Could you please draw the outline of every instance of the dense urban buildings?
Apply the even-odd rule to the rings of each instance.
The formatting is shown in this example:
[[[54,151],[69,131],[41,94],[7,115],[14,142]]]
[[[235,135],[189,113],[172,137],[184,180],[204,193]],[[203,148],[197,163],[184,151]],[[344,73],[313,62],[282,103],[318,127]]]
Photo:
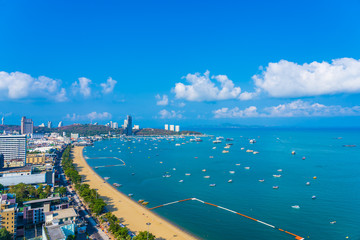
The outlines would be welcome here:
[[[16,236],[17,216],[17,208],[16,197],[14,194],[6,193],[8,194],[4,194],[0,195],[0,211],[1,227],[3,227],[9,232],[14,235],[14,240]]]
[[[32,119],[27,119],[24,115],[21,120],[21,134],[25,134],[25,135],[29,134],[33,134],[33,123]]]
[[[26,141],[26,135],[2,135],[4,136],[0,136],[0,153],[4,155],[5,166],[7,165],[11,165],[11,162],[18,161],[16,162],[21,162],[21,166],[25,166],[26,164],[26,148],[27,150]]]

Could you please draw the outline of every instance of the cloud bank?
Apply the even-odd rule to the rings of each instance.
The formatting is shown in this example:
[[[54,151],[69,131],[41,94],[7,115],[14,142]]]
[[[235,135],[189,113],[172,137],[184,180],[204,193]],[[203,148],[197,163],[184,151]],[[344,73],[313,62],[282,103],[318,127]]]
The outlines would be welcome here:
[[[72,114],[67,114],[65,117],[65,119],[72,120],[70,121],[87,120],[102,120],[111,119],[112,115],[110,113],[106,112],[98,113],[94,111],[95,112],[87,113],[89,114],[79,115],[74,113]]]
[[[312,103],[305,101],[300,100],[296,100],[289,103],[284,104],[280,104],[276,106],[266,107],[260,113],[255,106],[251,106],[243,110],[242,110],[237,107],[231,109],[227,108],[223,108],[219,109],[213,111],[214,118],[235,118],[258,117],[323,117],[346,116],[360,116],[360,106],[348,107],[344,107],[337,105],[329,105],[329,106],[317,103]]]

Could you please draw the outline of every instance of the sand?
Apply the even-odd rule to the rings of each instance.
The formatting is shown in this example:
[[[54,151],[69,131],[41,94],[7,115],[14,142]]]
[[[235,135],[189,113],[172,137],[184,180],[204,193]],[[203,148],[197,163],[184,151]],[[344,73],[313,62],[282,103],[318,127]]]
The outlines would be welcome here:
[[[198,239],[193,236],[185,232],[147,209],[115,189],[109,184],[104,182],[102,178],[94,172],[92,168],[88,165],[83,156],[83,147],[73,147],[74,164],[82,177],[83,177],[83,182],[89,184],[92,189],[97,189],[98,193],[105,201],[108,205],[107,208],[116,216],[124,220],[123,224],[127,226],[132,231],[136,233],[140,231],[147,231],[147,227],[146,223],[150,222],[151,224],[149,228],[150,232],[156,236],[156,238],[165,239],[179,239],[187,239],[185,240]]]

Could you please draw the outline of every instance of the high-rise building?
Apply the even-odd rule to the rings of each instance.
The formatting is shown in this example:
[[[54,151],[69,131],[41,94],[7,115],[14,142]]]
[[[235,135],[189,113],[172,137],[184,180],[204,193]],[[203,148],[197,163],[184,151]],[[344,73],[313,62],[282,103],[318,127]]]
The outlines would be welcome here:
[[[169,125],[167,124],[165,124],[165,130],[169,130]]]
[[[114,122],[110,121],[110,128],[113,128],[113,123]]]
[[[133,130],[139,130],[140,128],[140,126],[138,125],[134,125],[133,128]]]
[[[174,131],[175,129],[174,130],[174,125],[170,125],[170,131]]]
[[[49,129],[52,128],[52,122],[50,121],[48,121],[47,126]]]
[[[0,136],[0,153],[4,155],[4,159],[6,163],[12,160],[22,160],[23,162],[23,166],[27,165],[26,164],[26,135],[2,135],[4,136]]]
[[[0,195],[0,209],[1,227],[5,228],[6,230],[12,234],[13,234],[15,240],[16,235],[17,219],[17,210],[16,195],[14,194],[6,193],[8,194],[4,194]]]
[[[117,122],[113,122],[112,125],[113,125],[112,128],[114,129],[118,129],[118,123]]]
[[[128,115],[126,120],[124,122],[124,131],[125,135],[130,136],[132,135],[132,117],[129,115]]]
[[[1,120],[1,124],[4,125],[4,117],[2,117]]]
[[[21,134],[33,134],[33,123],[32,119],[27,119],[24,115],[21,120]]]
[[[63,124],[61,120],[58,125],[59,128],[62,127]]]
[[[175,127],[175,131],[178,132],[180,132],[180,128],[179,125],[176,125]]]

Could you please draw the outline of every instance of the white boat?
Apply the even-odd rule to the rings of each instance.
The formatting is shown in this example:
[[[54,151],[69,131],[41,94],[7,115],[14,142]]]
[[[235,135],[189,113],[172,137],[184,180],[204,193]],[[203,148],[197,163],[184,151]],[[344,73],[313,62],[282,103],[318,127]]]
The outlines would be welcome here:
[[[242,164],[238,163],[237,162],[236,166],[240,166]]]
[[[222,153],[229,153],[229,151],[225,150],[223,150]]]
[[[315,194],[314,196],[313,194],[312,199],[314,199],[315,201],[316,197]]]
[[[310,182],[306,182],[306,185],[309,186],[310,184]]]
[[[215,187],[217,185],[215,184],[209,184],[210,187]]]
[[[294,205],[290,207],[292,207],[292,208],[296,209],[300,209],[300,206],[298,205]]]
[[[106,180],[110,179],[110,177],[104,177],[104,180]]]
[[[186,176],[190,176],[192,174],[188,173],[185,173]]]
[[[178,143],[176,144],[174,145],[176,146],[178,146],[182,145]]]
[[[204,176],[204,178],[208,178],[207,179],[211,177],[209,176]]]
[[[255,139],[251,139],[250,138],[249,143],[254,144],[252,143],[256,143],[256,140]]]
[[[275,175],[275,174],[272,176],[278,178],[282,176],[280,175]]]
[[[227,181],[229,182],[227,183],[232,183],[234,181],[231,179]]]
[[[225,138],[221,136],[218,137],[216,137],[216,140],[223,140]]]
[[[236,172],[234,171],[229,171],[230,174],[234,174]]]
[[[216,149],[216,147],[211,148],[214,149]]]
[[[280,172],[284,171],[281,169],[276,170],[279,172]]]
[[[273,189],[279,189],[279,186],[273,186]]]
[[[241,150],[244,150],[244,147],[242,147]]]
[[[223,148],[228,149],[232,146],[231,145],[227,145]]]
[[[245,151],[249,153],[254,151],[250,149],[249,149]]]
[[[259,182],[264,182],[265,180],[264,179],[260,179]]]
[[[249,170],[251,168],[249,167],[244,167],[244,169]]]
[[[206,169],[202,169],[202,172],[206,172]]]
[[[214,140],[213,143],[215,144],[223,142],[220,140]]]
[[[182,181],[184,180],[179,180],[180,183],[184,182]]]

